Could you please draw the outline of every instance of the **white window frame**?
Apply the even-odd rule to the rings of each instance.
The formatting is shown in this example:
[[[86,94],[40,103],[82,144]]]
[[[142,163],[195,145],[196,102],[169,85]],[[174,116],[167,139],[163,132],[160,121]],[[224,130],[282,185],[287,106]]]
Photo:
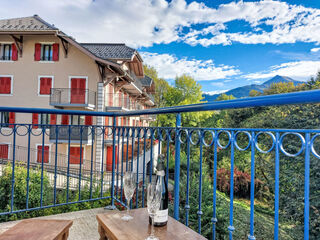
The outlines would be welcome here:
[[[84,161],[86,156],[85,153],[86,153],[85,148],[85,146],[82,146],[74,144],[70,144],[70,147],[78,147],[78,148],[82,147],[83,149],[83,157],[82,159],[83,163],[81,165],[83,166],[84,165]],[[69,156],[68,153],[69,155],[68,150],[68,146],[66,149],[66,154],[67,158]],[[80,162],[79,164],[75,164],[71,163],[69,164],[75,166],[80,166]],[[68,165],[68,162],[67,163]]]
[[[86,79],[86,89],[87,91],[88,89],[88,76],[69,76],[69,90],[71,91],[71,79],[76,78],[82,78]],[[88,103],[88,93],[86,90],[85,94],[85,104]],[[70,93],[68,98],[69,104],[71,101],[71,92]]]
[[[51,156],[50,151],[51,153],[51,148],[52,144],[42,144],[36,143],[35,146],[36,146],[35,163],[43,164],[39,162],[37,162],[38,152],[38,146],[49,146],[49,156],[48,163],[42,162],[45,164],[50,164],[51,162]]]
[[[13,96],[13,83],[14,79],[13,75],[0,75],[0,77],[11,77],[11,85],[10,94],[1,94],[0,92],[0,96]]]
[[[52,45],[56,43],[57,42],[39,42],[41,45],[41,52],[40,57],[41,59],[42,49],[42,45]],[[41,60],[37,62],[44,63],[55,63],[55,61],[51,60],[52,61],[47,61]],[[52,55],[53,53],[53,48],[52,50]]]
[[[48,97],[52,94],[40,94],[40,78],[49,78],[49,76],[52,80],[51,87],[52,89],[54,85],[54,76],[52,75],[38,75],[38,89],[37,93],[39,97]]]
[[[2,45],[7,44],[12,44],[15,42],[0,42],[0,47],[1,45],[0,51],[1,56],[2,54],[2,49],[3,51],[2,46]],[[0,60],[0,62],[6,62],[11,63],[15,61],[11,60]],[[12,59],[12,56],[11,57]]]

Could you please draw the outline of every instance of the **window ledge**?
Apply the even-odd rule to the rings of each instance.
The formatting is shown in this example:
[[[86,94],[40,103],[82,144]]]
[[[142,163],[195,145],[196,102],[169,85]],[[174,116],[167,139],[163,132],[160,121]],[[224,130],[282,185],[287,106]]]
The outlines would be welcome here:
[[[41,63],[55,63],[55,61],[49,61],[48,61],[41,60],[37,62]]]
[[[50,97],[51,94],[39,94],[38,92],[38,96],[41,97]]]
[[[12,63],[16,61],[10,60],[0,60],[0,62],[11,63]]]
[[[1,94],[0,92],[0,96],[13,96],[13,94]]]

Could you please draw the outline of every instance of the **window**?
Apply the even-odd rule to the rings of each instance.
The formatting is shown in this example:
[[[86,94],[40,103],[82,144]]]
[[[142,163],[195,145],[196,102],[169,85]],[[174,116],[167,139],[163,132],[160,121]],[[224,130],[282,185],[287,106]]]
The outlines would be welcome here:
[[[37,161],[38,163],[42,163],[43,160],[43,163],[49,163],[49,150],[50,150],[49,146],[43,146],[44,148],[42,149],[42,145],[38,145],[37,148]]]
[[[13,125],[8,125],[10,124],[14,124],[15,122],[15,113],[13,112],[0,112],[0,127],[13,127]]]
[[[0,76],[0,94],[12,94],[12,76]]]
[[[49,95],[51,94],[51,90],[53,83],[53,77],[49,76],[49,77],[48,77],[43,76],[39,77],[39,95]]]
[[[7,126],[9,122],[9,112],[1,112],[0,115],[0,122],[2,127]]]
[[[2,50],[2,60],[11,60],[12,52],[11,47],[13,46],[10,44],[4,44]]]
[[[85,121],[85,117],[83,116],[76,115],[72,115],[71,118],[71,125],[84,125]]]
[[[41,60],[44,61],[52,61],[52,45],[42,45],[41,54]]]
[[[32,128],[37,129],[38,127],[47,129],[48,127],[49,129],[50,119],[50,114],[40,114],[40,115],[36,113],[33,113],[32,116],[32,124],[33,124]],[[39,124],[40,126],[37,125]]]
[[[50,114],[41,114],[40,117],[40,124],[43,125],[49,125],[50,123]],[[47,129],[47,126],[46,127]]]
[[[16,61],[18,57],[18,54],[16,45],[13,43],[7,44],[8,43],[4,44],[0,44],[0,60],[9,61]]]
[[[35,46],[35,61],[58,61],[59,59],[59,44],[44,44],[36,43]]]

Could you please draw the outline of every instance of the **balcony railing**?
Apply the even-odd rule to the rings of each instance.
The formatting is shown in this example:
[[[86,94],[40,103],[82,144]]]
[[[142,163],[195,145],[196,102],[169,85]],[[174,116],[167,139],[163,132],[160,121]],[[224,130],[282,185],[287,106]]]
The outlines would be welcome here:
[[[319,211],[309,204],[317,198],[318,187],[311,192],[310,181],[312,166],[318,166],[320,157],[319,150],[320,129],[299,129],[215,128],[214,126],[206,128],[194,128],[181,126],[181,114],[188,112],[210,111],[242,108],[314,103],[320,103],[320,90],[284,94],[182,106],[122,112],[98,112],[6,107],[0,107],[0,112],[37,113],[103,116],[114,118],[113,126],[91,126],[91,136],[97,144],[85,153],[91,163],[87,183],[89,187],[85,189],[80,188],[72,194],[80,197],[71,200],[70,178],[66,177],[65,192],[57,192],[55,183],[47,187],[55,193],[53,199],[43,198],[45,193],[42,187],[45,183],[46,174],[43,161],[39,169],[41,189],[38,201],[29,202],[30,184],[35,184],[35,180],[23,174],[24,186],[21,186],[20,193],[25,188],[26,196],[17,196],[17,182],[22,178],[18,175],[19,157],[15,154],[18,150],[16,142],[23,142],[29,150],[33,140],[38,139],[45,147],[47,135],[46,130],[32,129],[32,125],[27,123],[12,124],[11,128],[0,128],[0,142],[11,142],[10,152],[12,156],[8,170],[1,164],[2,174],[8,179],[9,189],[0,216],[58,206],[102,199],[111,199],[110,208],[126,205],[123,193],[123,173],[131,169],[137,173],[135,196],[131,208],[145,207],[146,196],[145,187],[150,178],[159,153],[165,154],[166,162],[166,179],[173,187],[170,193],[170,213],[176,219],[194,228],[211,239],[225,239],[261,239],[260,233],[268,234],[267,239],[294,239],[287,235],[293,225],[283,229],[281,225],[282,204],[286,204],[284,192],[291,189],[296,195],[295,207],[288,213],[298,226],[303,226],[303,230],[297,233],[296,239],[308,239],[311,231],[316,240],[320,229],[310,227],[310,219]],[[262,170],[257,168],[257,164],[265,164],[270,172],[270,199],[275,207],[267,213],[272,219],[267,220],[257,212],[255,201],[256,197],[255,173]],[[236,171],[235,166],[236,160],[247,161],[250,181],[248,187],[249,196],[248,200],[250,207],[246,209],[244,222],[239,222],[237,209],[243,204],[238,204],[234,196]],[[176,127],[129,127],[115,126],[117,117],[123,117],[161,114],[176,114]],[[218,162],[230,170],[226,182],[229,191],[223,197],[228,197],[228,207],[219,212],[222,194],[218,193],[217,184]],[[284,167],[294,167],[298,165],[302,167],[302,172],[292,172],[287,176],[293,180],[286,185],[282,185]],[[27,151],[25,169],[29,174],[31,160],[30,151]],[[112,137],[112,144],[106,146],[104,136],[108,130]],[[204,167],[207,162],[212,168],[208,176],[204,176]],[[294,188],[293,181],[299,182],[303,188],[301,192]],[[69,151],[66,176],[70,176],[70,151]],[[71,148],[71,132],[67,130],[68,136],[67,149]],[[94,169],[93,162],[100,153],[102,157]],[[57,153],[51,159],[55,170],[57,164]],[[111,173],[111,180],[105,182],[105,173]],[[83,172],[78,171],[78,179],[80,187]],[[238,159],[239,153],[245,153],[246,159]],[[0,158],[4,159],[8,151],[1,152]],[[79,147],[86,136],[80,135]],[[219,221],[226,216],[229,221]],[[283,166],[282,161],[286,161],[289,165]],[[51,146],[58,149],[59,143]],[[101,151],[94,152],[99,146]],[[211,180],[205,184],[205,178]],[[54,171],[54,178],[59,173]],[[221,153],[225,154],[221,160]],[[209,203],[203,199],[210,199]]]
[[[119,93],[115,94],[111,93],[107,94],[106,95],[106,111],[124,111],[133,110],[135,104],[133,100],[128,97],[130,96],[119,95]]]
[[[68,143],[69,140],[72,143],[80,143],[80,139],[81,140],[83,144],[87,144],[92,143],[92,137],[90,137],[91,133],[91,128],[87,126],[78,126],[74,125],[62,126],[57,125],[55,126],[51,126],[49,127],[50,131],[50,135],[49,136],[50,142],[51,142],[55,143],[57,140],[57,143]]]
[[[51,89],[50,100],[50,105],[58,107],[80,107],[95,108],[96,104],[96,92],[92,91],[88,89],[82,89],[62,88],[53,88]]]

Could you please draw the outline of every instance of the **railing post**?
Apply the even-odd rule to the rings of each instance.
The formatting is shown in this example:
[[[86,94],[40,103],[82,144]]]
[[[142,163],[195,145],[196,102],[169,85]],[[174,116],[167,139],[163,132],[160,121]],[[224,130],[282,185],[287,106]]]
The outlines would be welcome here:
[[[115,116],[113,116],[113,143],[112,160],[112,172],[111,189],[111,205],[105,207],[105,209],[112,210],[114,210],[116,208],[114,204],[114,189],[115,171],[115,166],[116,142],[116,120],[117,120]]]
[[[180,148],[179,133],[181,126],[181,114],[179,113],[177,113],[176,118],[176,124],[175,143],[175,162],[174,181],[174,218],[177,220],[179,220],[179,191],[180,171]]]
[[[309,240],[309,211],[310,191],[310,182],[309,184],[310,178],[310,148],[311,144],[310,139],[310,133],[307,133],[306,136],[306,141],[305,146],[306,144],[305,151],[305,169],[304,196],[304,240]]]

